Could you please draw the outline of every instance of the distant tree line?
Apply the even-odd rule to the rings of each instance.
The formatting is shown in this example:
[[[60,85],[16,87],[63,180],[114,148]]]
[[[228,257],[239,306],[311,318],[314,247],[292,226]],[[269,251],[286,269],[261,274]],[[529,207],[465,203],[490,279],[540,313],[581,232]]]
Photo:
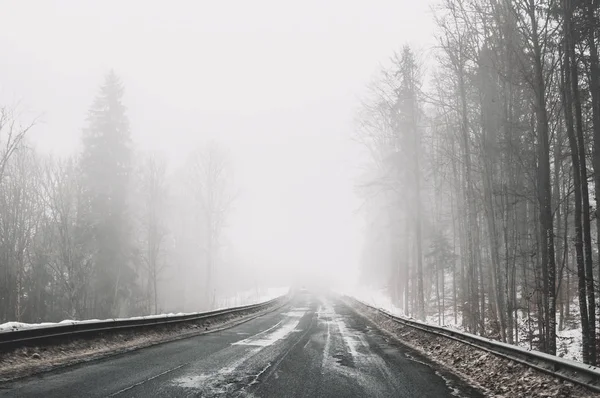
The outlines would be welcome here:
[[[458,322],[467,330],[514,344],[525,338],[533,347],[551,354],[557,354],[557,332],[571,322],[581,327],[585,363],[597,363],[598,332],[600,225],[600,82],[598,47],[600,31],[599,0],[443,0],[435,11],[437,44],[433,52],[435,67],[426,76],[414,52],[408,46],[395,55],[369,89],[357,118],[357,138],[370,153],[370,165],[358,185],[365,200],[367,236],[363,258],[363,274],[368,283],[387,286],[390,296],[407,315],[435,318],[439,323]]]
[[[123,102],[124,86],[112,71],[107,76],[88,112],[86,125],[82,133],[82,151],[65,159],[39,153],[28,145],[26,134],[35,124],[23,126],[9,108],[0,108],[0,322],[11,321],[35,322],[67,319],[106,318],[157,313],[167,305],[171,309],[201,310],[213,307],[215,291],[214,276],[224,224],[232,200],[231,173],[227,152],[216,144],[211,143],[191,154],[182,169],[169,172],[164,157],[157,153],[139,153],[133,148],[126,108]]]

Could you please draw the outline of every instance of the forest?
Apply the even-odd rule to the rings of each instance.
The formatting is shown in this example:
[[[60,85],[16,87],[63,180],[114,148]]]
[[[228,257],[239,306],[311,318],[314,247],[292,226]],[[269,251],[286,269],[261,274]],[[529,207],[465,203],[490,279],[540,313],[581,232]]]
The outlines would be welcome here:
[[[388,295],[404,314],[420,319],[433,318],[440,324],[457,323],[466,331],[514,344],[526,339],[535,349],[557,355],[557,331],[572,326],[581,329],[583,362],[597,364],[600,264],[600,199],[596,193],[600,190],[600,76],[598,50],[600,27],[599,0],[443,0],[434,7],[436,45],[427,55],[407,46],[392,56],[368,88],[356,117],[356,139],[370,156],[356,187],[364,202],[363,212],[366,222],[366,240],[361,261],[362,279],[373,286],[384,286]]]
[[[90,106],[81,136],[81,151],[68,157],[60,157],[38,152],[28,139],[26,134],[37,126],[37,119],[25,125],[18,108],[1,107],[0,115],[0,321],[43,322],[71,319],[100,319],[160,313],[166,309],[196,311],[215,307],[217,279],[215,269],[223,239],[223,229],[235,195],[232,179],[232,167],[227,150],[213,141],[193,151],[180,170],[170,170],[161,152],[144,153],[133,146],[124,96],[125,86],[112,70],[105,78]]]
[[[248,43],[261,44],[277,38],[255,59],[248,48],[244,54],[254,67],[232,80],[238,55],[224,50],[241,41],[203,44],[229,59],[226,66],[217,55],[202,73],[195,66],[206,64],[200,53],[177,87],[186,99],[156,94],[173,108],[190,108],[191,128],[164,110],[159,140],[167,147],[172,124],[197,137],[218,124],[226,125],[218,131],[239,130],[234,145],[256,145],[246,155],[247,185],[254,185],[255,196],[246,202],[246,213],[262,212],[246,226],[245,240],[274,254],[270,270],[257,276],[264,279],[277,272],[314,276],[315,284],[351,276],[354,240],[349,238],[354,216],[344,212],[357,201],[364,224],[359,283],[382,291],[404,315],[441,324],[456,324],[468,332],[558,355],[563,329],[581,331],[581,360],[596,365],[600,346],[600,131],[600,0],[438,0],[432,7],[435,43],[430,49],[406,45],[382,61],[380,69],[361,93],[354,120],[343,133],[363,151],[347,164],[335,128],[344,129],[346,102],[333,103],[353,90],[334,62],[358,63],[373,42],[358,53],[335,58],[335,48],[324,41],[317,52],[302,53],[319,44],[320,33],[312,35],[313,43],[293,48],[290,36],[263,32]],[[253,288],[251,269],[230,268],[227,233],[228,222],[239,198],[230,151],[220,142],[207,140],[189,150],[176,168],[161,151],[143,151],[133,142],[132,133],[144,136],[129,119],[128,104],[144,109],[144,99],[126,97],[126,83],[113,71],[98,77],[98,92],[89,94],[89,107],[79,131],[79,149],[66,157],[40,151],[31,135],[43,121],[29,117],[17,106],[0,104],[0,323],[16,321],[32,323],[78,319],[101,319],[216,308],[221,294]],[[221,100],[218,122],[207,123],[212,98]],[[137,93],[155,77],[170,89],[171,77],[159,74],[137,82]],[[345,191],[344,172],[355,164],[361,172]],[[182,33],[177,40],[212,37]],[[188,45],[181,45],[180,58],[189,55]],[[198,93],[214,79],[213,91]],[[64,113],[74,120],[81,116],[69,109]],[[287,58],[271,50],[286,47]],[[151,58],[141,59],[130,76]],[[247,174],[264,177],[251,184]],[[330,93],[318,91],[331,81]],[[246,80],[252,89],[237,89]],[[115,54],[131,55],[129,47]],[[245,259],[247,263],[261,263],[262,259]],[[255,97],[257,106],[244,108]],[[409,37],[397,37],[400,47]],[[351,70],[353,75],[370,67]]]

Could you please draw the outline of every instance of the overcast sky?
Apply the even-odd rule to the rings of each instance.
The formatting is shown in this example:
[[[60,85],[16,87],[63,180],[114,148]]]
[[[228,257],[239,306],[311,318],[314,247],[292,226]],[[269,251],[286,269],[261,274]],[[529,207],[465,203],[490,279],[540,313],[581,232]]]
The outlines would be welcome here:
[[[0,98],[3,103],[19,103],[25,117],[43,116],[30,137],[39,149],[63,155],[78,150],[86,113],[106,72],[112,67],[125,83],[132,134],[138,149],[164,151],[173,167],[179,165],[191,149],[214,137],[229,149],[235,167],[236,181],[241,193],[231,220],[230,238],[239,255],[249,262],[333,272],[356,269],[362,240],[360,217],[354,214],[359,204],[352,188],[358,171],[360,150],[351,140],[354,114],[364,88],[391,54],[407,43],[425,51],[432,43],[432,18],[425,0],[238,0],[109,1],[91,0],[3,0],[0,16]],[[356,273],[344,272],[346,278]]]

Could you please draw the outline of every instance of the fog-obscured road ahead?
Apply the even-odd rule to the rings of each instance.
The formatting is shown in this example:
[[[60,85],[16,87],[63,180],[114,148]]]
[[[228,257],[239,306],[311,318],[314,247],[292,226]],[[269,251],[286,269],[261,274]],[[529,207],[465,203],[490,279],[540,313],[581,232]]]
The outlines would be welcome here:
[[[410,350],[392,341],[334,298],[318,297],[307,293],[298,295],[288,304],[277,310],[227,330],[143,349],[133,352],[63,369],[0,386],[0,397],[140,397],[345,397],[473,397],[479,394],[450,375],[436,371]]]

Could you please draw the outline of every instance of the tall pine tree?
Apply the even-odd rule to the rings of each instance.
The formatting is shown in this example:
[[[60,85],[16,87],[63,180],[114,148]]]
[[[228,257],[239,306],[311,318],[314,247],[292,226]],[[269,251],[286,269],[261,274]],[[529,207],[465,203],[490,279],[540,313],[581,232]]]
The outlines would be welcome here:
[[[90,304],[94,315],[98,317],[109,317],[127,314],[135,277],[131,267],[131,246],[129,217],[127,204],[130,185],[131,155],[131,143],[128,119],[126,115],[126,109],[122,102],[124,87],[115,73],[111,71],[106,75],[105,80],[89,111],[87,120],[88,125],[83,134],[83,151],[81,159],[81,167],[88,207],[86,216],[92,227],[95,252],[94,257],[94,285],[93,300]]]

